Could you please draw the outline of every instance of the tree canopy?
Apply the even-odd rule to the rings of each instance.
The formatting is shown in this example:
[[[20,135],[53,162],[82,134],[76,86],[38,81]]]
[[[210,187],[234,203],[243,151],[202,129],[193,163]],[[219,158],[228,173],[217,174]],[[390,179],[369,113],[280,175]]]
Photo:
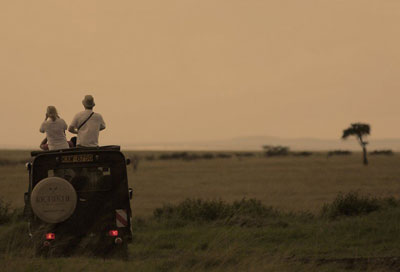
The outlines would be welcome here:
[[[368,163],[367,157],[366,146],[369,143],[363,139],[363,136],[369,135],[370,133],[370,126],[369,124],[361,123],[352,123],[351,126],[344,130],[343,131],[342,139],[345,139],[350,136],[356,136],[357,139],[363,150],[363,159],[364,165],[367,165]]]

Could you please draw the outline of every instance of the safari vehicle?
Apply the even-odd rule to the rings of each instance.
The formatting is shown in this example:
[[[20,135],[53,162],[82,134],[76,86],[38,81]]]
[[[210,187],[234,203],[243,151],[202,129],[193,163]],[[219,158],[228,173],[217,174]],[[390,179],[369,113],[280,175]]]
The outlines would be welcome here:
[[[54,255],[70,255],[90,252],[96,255],[109,256],[127,256],[127,243],[132,240],[130,199],[132,198],[132,191],[128,186],[126,165],[130,163],[120,151],[119,145],[93,148],[75,148],[53,151],[31,152],[32,160],[26,165],[29,172],[29,183],[28,190],[25,194],[25,206],[24,213],[28,220],[29,234],[39,254]]]

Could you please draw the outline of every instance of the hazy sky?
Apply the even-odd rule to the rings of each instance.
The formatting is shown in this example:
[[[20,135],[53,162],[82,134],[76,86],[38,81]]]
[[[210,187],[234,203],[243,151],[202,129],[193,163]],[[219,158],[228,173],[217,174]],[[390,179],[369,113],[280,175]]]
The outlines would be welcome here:
[[[124,1],[94,0],[58,1],[5,0],[0,2],[0,98],[1,143],[15,146],[28,145],[37,146],[43,136],[38,131],[48,105],[56,106],[62,118],[70,123],[74,114],[82,109],[81,100],[85,94],[93,94],[97,105],[94,110],[103,115],[108,128],[101,134],[100,144],[209,140],[254,135],[267,135],[283,137],[296,137],[339,138],[342,130],[352,122],[361,121],[371,123],[373,138],[400,137],[400,1],[396,0],[169,0]]]

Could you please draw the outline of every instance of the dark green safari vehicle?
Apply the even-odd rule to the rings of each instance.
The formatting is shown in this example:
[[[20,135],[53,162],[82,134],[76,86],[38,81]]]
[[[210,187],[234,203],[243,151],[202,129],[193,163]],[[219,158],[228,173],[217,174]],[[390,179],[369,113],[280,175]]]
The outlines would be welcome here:
[[[127,171],[126,166],[129,162],[120,151],[119,145],[93,148],[74,148],[54,151],[32,152],[32,161],[26,165],[29,172],[29,183],[28,190],[25,194],[25,206],[24,213],[28,221],[29,233],[38,254],[66,256],[70,255],[91,253],[98,256],[127,256],[127,244],[132,240],[130,199],[132,198],[132,190],[128,188]]]

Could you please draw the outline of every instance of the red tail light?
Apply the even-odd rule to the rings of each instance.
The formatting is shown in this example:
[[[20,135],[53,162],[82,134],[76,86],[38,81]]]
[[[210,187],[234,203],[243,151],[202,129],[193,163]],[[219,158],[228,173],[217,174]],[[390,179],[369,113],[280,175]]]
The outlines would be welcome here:
[[[53,233],[47,233],[46,235],[46,239],[49,240],[54,240],[55,238],[55,234]]]
[[[109,232],[109,236],[114,236],[112,237],[118,236],[118,230],[110,230]]]

